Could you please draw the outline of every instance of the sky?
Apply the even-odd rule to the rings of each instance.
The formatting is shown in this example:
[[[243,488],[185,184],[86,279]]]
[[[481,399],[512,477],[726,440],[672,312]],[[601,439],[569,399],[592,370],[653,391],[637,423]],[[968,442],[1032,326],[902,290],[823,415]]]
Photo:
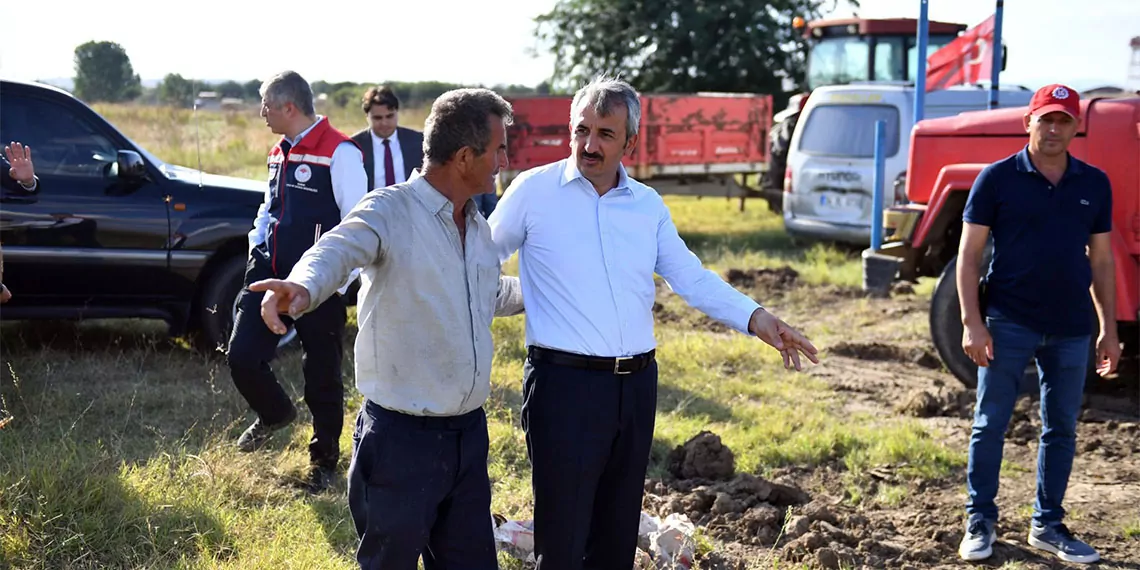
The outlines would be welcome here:
[[[370,4],[346,0],[253,2],[246,0],[196,0],[159,15],[160,1],[118,0],[112,3],[69,0],[0,2],[0,77],[28,80],[63,78],[74,76],[73,48],[89,40],[112,40],[123,46],[143,81],[157,81],[170,72],[205,80],[265,78],[283,69],[293,69],[309,80],[368,82],[437,80],[467,84],[536,84],[548,78],[553,65],[550,55],[533,56],[531,52],[542,47],[534,37],[533,18],[550,10],[558,0],[419,0],[412,2],[383,1]],[[1140,0],[1005,0],[1003,39],[1010,53],[1002,83],[1033,87],[1061,81],[1081,90],[1101,85],[1129,86],[1130,38],[1140,35]],[[976,25],[993,13],[994,0],[928,0],[930,19]],[[860,17],[918,17],[919,0],[861,0]],[[830,16],[849,17],[855,12],[841,0]]]

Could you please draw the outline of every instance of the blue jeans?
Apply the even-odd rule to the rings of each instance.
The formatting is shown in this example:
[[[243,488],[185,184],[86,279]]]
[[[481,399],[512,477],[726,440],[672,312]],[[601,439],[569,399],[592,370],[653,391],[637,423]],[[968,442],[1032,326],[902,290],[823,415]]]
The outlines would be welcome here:
[[[1040,389],[1041,418],[1043,427],[1038,452],[1034,521],[1042,525],[1058,524],[1064,517],[1063,502],[1075,453],[1076,425],[1081,406],[1089,356],[1090,336],[1065,336],[1045,335],[1011,321],[990,308],[986,321],[993,340],[994,358],[987,367],[979,367],[976,406],[968,457],[967,480],[968,496],[967,511],[970,516],[979,515],[991,521],[998,521],[998,511],[995,501],[998,490],[1005,433],[1018,397],[1019,382],[1031,360],[1036,357]]]

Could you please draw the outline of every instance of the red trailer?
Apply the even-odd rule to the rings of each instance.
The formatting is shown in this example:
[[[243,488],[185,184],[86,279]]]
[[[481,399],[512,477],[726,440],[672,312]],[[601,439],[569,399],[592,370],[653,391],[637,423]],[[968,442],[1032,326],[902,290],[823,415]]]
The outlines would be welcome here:
[[[690,194],[741,197],[758,196],[758,190],[747,185],[744,175],[759,175],[767,168],[768,152],[767,140],[772,118],[772,99],[771,95],[701,93],[697,94],[645,94],[641,96],[642,115],[637,146],[623,162],[632,176],[652,186],[661,194]],[[503,189],[520,172],[566,158],[570,153],[570,134],[569,121],[572,98],[568,96],[511,97],[516,121],[508,131],[510,170],[503,173]]]

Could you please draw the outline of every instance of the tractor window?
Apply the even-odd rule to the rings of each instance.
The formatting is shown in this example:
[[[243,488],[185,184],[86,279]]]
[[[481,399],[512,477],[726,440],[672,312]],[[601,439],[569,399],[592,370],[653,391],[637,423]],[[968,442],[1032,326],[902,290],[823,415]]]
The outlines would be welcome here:
[[[856,36],[825,38],[819,41],[811,48],[808,67],[809,71],[808,82],[811,90],[824,85],[845,84],[854,81],[865,81],[869,79],[870,48],[866,40]]]
[[[874,141],[875,123],[879,120],[885,121],[884,155],[888,157],[893,156],[899,151],[899,113],[896,107],[885,105],[844,105],[818,105],[810,111],[799,142],[799,150],[808,154],[862,158],[872,158],[874,153]]]
[[[901,81],[905,79],[903,75],[903,49],[904,37],[879,37],[875,43],[874,66],[874,80],[881,81]]]

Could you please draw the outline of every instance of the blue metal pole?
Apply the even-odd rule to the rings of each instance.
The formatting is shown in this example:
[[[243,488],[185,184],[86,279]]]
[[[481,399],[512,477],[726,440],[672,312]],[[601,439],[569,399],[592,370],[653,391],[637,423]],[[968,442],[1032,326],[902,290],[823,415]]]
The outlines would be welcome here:
[[[996,6],[995,10],[992,64],[992,72],[990,95],[988,103],[988,109],[992,110],[998,108],[999,98],[999,78],[1001,69],[1002,55],[1002,23],[1004,0],[996,0]]]
[[[921,121],[924,115],[924,101],[926,86],[928,35],[928,0],[920,0],[920,12],[917,33],[917,67],[915,79],[915,86],[914,123]]]
[[[875,124],[873,191],[871,230],[871,251],[877,251],[881,248],[883,237],[884,176],[885,166],[884,149],[885,145],[885,121],[879,120]]]

